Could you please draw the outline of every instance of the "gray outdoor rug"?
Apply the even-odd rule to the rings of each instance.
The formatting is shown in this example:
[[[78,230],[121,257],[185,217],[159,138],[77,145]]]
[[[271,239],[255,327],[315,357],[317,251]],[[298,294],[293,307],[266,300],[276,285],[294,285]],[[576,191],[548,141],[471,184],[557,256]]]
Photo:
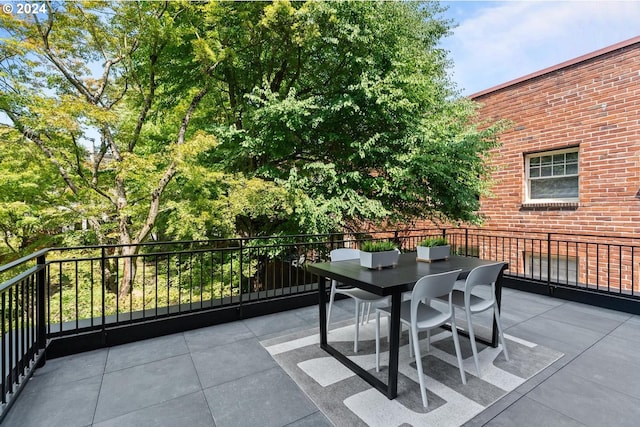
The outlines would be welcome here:
[[[388,399],[319,347],[318,328],[283,337],[262,341],[263,346],[329,419],[337,426],[460,426],[502,397],[560,358],[563,354],[512,336],[506,335],[510,361],[505,360],[501,349],[478,344],[482,378],[477,377],[469,340],[460,335],[467,385],[462,384],[450,332],[445,330],[432,331],[430,353],[426,349],[426,339],[421,339],[422,358],[428,395],[429,411],[423,408],[420,393],[415,360],[408,355],[408,330],[402,332],[399,362],[398,396],[394,401]],[[361,366],[375,374],[375,320],[360,328],[359,353],[353,354],[353,325],[333,324],[329,335],[329,342]],[[382,323],[381,370],[378,374],[386,384],[388,352],[386,337],[386,324]]]

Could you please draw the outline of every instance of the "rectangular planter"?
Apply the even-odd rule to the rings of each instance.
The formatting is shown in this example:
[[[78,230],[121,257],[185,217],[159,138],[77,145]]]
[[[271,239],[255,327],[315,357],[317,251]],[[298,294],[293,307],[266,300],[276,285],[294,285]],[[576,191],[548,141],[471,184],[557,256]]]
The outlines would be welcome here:
[[[450,244],[445,246],[437,246],[431,247],[417,246],[417,260],[420,261],[430,262],[447,259],[450,254]]]
[[[368,252],[360,251],[360,262],[361,266],[371,269],[379,269],[387,267],[391,267],[397,265],[399,256],[399,252],[395,250],[390,251],[376,252]]]

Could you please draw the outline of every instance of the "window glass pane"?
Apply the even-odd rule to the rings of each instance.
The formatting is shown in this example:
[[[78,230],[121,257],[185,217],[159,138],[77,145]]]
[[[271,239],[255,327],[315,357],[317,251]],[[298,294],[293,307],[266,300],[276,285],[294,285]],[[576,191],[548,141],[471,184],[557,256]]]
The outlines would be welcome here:
[[[550,165],[552,161],[552,156],[543,156],[541,159],[542,165]]]
[[[547,179],[534,180],[530,181],[530,185],[531,199],[542,199],[565,198],[578,198],[578,176],[574,177],[570,177]]]
[[[534,157],[530,159],[530,165],[532,166],[536,166],[540,164],[540,157]]]
[[[554,165],[553,168],[553,175],[556,176],[560,176],[564,175],[564,165]]]
[[[566,174],[578,174],[578,167],[577,163],[573,163],[575,164],[567,164],[566,169]]]
[[[531,169],[530,170],[530,177],[539,177],[540,175],[540,169],[538,168],[533,168]]]
[[[572,152],[566,153],[566,158],[567,162],[577,162],[578,158],[578,152],[576,151],[577,152]]]
[[[553,164],[555,165],[564,164],[565,159],[564,158],[564,154],[553,155]]]
[[[543,166],[541,169],[541,176],[552,176],[552,168],[549,166]]]

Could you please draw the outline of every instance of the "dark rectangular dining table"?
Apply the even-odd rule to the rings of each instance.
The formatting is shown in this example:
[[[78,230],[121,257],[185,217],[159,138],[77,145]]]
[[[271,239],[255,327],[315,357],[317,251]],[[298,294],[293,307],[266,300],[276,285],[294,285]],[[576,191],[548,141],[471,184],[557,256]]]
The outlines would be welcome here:
[[[416,281],[422,277],[454,270],[462,269],[458,279],[464,279],[474,267],[497,262],[472,257],[452,256],[447,259],[430,263],[417,261],[415,252],[400,254],[397,266],[380,269],[368,269],[360,265],[359,260],[355,260],[315,263],[308,266],[308,271],[318,275],[320,344],[321,348],[330,354],[390,399],[394,399],[397,395],[400,324],[400,308],[403,293],[412,289]],[[346,285],[354,286],[378,295],[391,297],[391,310],[389,346],[389,365],[388,380],[387,384],[360,366],[328,343],[326,318],[327,280],[335,280]],[[496,297],[499,307],[501,302],[502,272],[508,268],[508,264],[504,262],[504,267],[499,276],[495,286]],[[497,327],[494,319],[491,339],[487,341],[480,337],[475,338],[494,347],[498,345]],[[466,335],[465,331],[459,332]]]

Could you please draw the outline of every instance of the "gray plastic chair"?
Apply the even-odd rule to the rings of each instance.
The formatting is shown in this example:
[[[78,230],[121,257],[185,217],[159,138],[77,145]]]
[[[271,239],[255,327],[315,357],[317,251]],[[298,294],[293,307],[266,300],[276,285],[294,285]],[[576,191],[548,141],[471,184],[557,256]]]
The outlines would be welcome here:
[[[340,287],[338,281],[332,280],[331,290],[328,307],[327,316],[327,331],[329,331],[330,318],[335,296],[337,294],[345,295],[353,299],[355,303],[355,325],[354,348],[354,353],[358,353],[359,329],[361,310],[362,306],[362,321],[364,321],[364,305],[384,301],[388,301],[388,297],[382,297],[355,287]],[[360,252],[358,249],[341,248],[330,251],[331,262],[355,259],[360,259]]]
[[[453,290],[451,299],[454,306],[462,308],[465,312],[473,355],[478,377],[481,376],[480,372],[477,349],[471,316],[493,308],[494,312],[494,316],[498,329],[500,342],[504,353],[505,358],[508,362],[509,358],[503,333],[503,329],[501,324],[498,304],[495,295],[495,283],[504,265],[503,262],[476,267],[469,274],[464,283],[463,289],[458,289],[459,285]],[[485,288],[482,296],[471,292],[476,288]]]
[[[451,300],[451,293],[455,282],[461,270],[457,270],[449,272],[424,276],[416,282],[410,300],[403,301],[401,307],[401,323],[410,326],[410,347],[413,346],[418,374],[423,405],[426,409],[428,405],[418,335],[419,331],[430,330],[441,326],[447,323],[451,323],[451,330],[456,352],[462,383],[466,385],[466,379],[455,321],[454,311]],[[384,313],[390,316],[391,307],[383,307],[376,310],[376,370],[379,371],[380,359],[380,314]],[[449,299],[445,310],[430,305],[432,300],[441,297]]]

